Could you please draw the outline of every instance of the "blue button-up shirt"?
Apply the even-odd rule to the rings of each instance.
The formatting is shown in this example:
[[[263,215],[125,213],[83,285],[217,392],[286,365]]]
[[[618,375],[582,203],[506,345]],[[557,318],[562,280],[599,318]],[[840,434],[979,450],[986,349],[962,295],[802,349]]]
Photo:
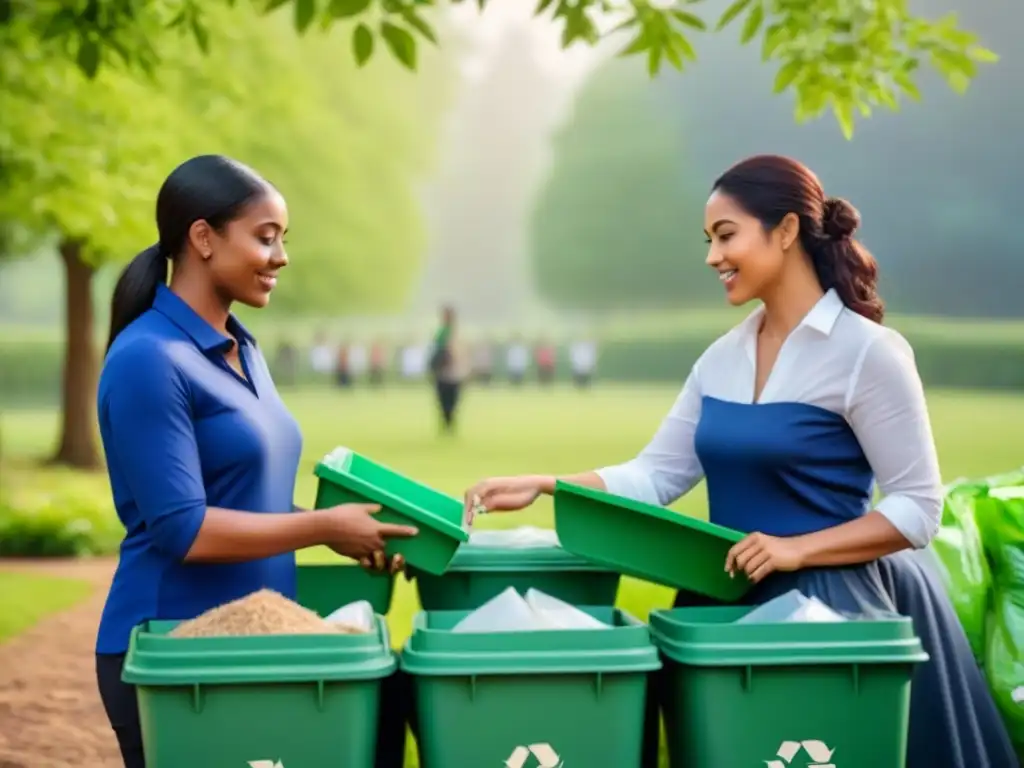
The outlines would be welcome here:
[[[125,653],[132,627],[148,619],[191,619],[206,610],[264,587],[295,597],[295,553],[240,563],[183,563],[201,527],[208,506],[258,513],[285,513],[293,510],[293,493],[302,444],[300,430],[277,393],[264,357],[252,336],[232,317],[227,325],[233,339],[215,330],[168,288],[160,286],[153,307],[121,332],[109,351],[100,379],[98,397],[99,422],[116,510],[126,529],[119,562],[99,626],[97,653]],[[223,357],[236,341],[245,377],[239,375]]]

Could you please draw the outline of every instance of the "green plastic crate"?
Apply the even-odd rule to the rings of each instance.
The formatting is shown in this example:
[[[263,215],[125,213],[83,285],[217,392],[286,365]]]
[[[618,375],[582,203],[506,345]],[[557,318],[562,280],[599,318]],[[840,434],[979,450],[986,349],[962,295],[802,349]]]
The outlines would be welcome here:
[[[322,462],[316,466],[315,473],[320,480],[315,505],[319,509],[347,503],[373,503],[382,506],[377,516],[383,522],[417,526],[419,533],[416,537],[390,539],[384,550],[389,557],[400,553],[408,564],[427,573],[438,575],[443,574],[460,544],[469,538],[463,522],[464,511],[463,502],[404,476],[351,450],[342,462],[329,466]]]
[[[184,766],[248,766],[260,761],[292,767],[336,765],[348,768],[373,768],[376,749],[381,681],[397,668],[383,619],[377,618],[377,633],[366,635],[335,634],[212,638],[174,638],[167,635],[177,622],[151,621],[133,629],[123,674],[124,681],[136,686],[147,768],[180,768]]]
[[[376,614],[386,615],[391,607],[394,585],[394,576],[370,572],[353,563],[341,562],[320,564],[299,564],[297,571],[297,602],[324,617],[343,606],[361,600],[367,600]]]
[[[742,533],[663,508],[596,490],[558,481],[554,495],[555,527],[562,547],[572,553],[630,576],[708,596],[724,602],[738,601],[753,586],[743,573],[737,573],[733,579],[724,570],[726,556],[730,548],[744,537]]]
[[[527,766],[537,766],[548,746],[566,766],[635,766],[639,764],[643,738],[644,707],[648,673],[662,666],[645,626],[619,609],[593,607],[583,609],[599,620],[614,624],[612,629],[486,633],[454,633],[449,630],[469,612],[419,612],[414,620],[413,632],[401,656],[402,669],[414,676],[419,724],[418,739],[423,768],[517,765],[521,757]]]
[[[671,768],[733,768],[823,765],[875,768],[905,768],[911,682],[915,665],[928,660],[909,618],[821,623],[734,623],[752,608],[751,607],[684,608],[651,612],[650,631],[665,660],[666,692],[663,711]],[[808,741],[819,741],[833,756],[808,754]]]
[[[469,543],[461,545],[444,576],[433,576],[412,569],[410,575],[415,577],[421,605],[426,610],[473,610],[510,587],[522,594],[533,588],[574,605],[614,605],[621,577],[619,573],[570,554],[560,547],[506,548],[475,546]]]

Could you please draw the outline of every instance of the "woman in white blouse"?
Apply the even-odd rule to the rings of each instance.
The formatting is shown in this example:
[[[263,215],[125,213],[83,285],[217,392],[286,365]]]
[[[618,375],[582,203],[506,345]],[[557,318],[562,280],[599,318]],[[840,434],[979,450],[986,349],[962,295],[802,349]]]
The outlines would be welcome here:
[[[567,481],[666,506],[706,478],[711,521],[749,534],[728,553],[725,569],[744,572],[757,584],[749,599],[759,603],[795,587],[843,611],[892,611],[911,616],[931,660],[917,669],[913,687],[907,768],[1008,768],[1017,763],[1010,741],[944,589],[922,551],[938,531],[942,504],[941,479],[924,396],[911,348],[898,333],[881,325],[884,307],[876,291],[877,264],[853,237],[860,215],[844,200],[826,197],[816,176],[801,163],[779,156],[755,156],[735,165],[718,179],[706,207],[705,232],[709,245],[708,265],[716,271],[732,305],[758,300],[763,305],[700,356],[664,422],[639,456],[625,463],[563,478]],[[554,488],[555,476],[536,475],[486,479],[467,492],[467,513],[519,510]],[[656,729],[650,728],[643,764],[656,767]],[[698,595],[679,593],[677,606],[707,603]],[[884,498],[872,503],[876,481]]]

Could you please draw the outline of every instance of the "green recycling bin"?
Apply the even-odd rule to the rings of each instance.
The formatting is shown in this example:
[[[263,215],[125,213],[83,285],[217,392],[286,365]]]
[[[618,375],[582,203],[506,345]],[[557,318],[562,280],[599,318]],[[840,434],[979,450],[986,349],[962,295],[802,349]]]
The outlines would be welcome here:
[[[373,768],[376,751],[381,680],[394,672],[396,665],[383,619],[378,616],[375,634],[282,635],[241,637],[175,638],[168,634],[178,622],[151,621],[133,629],[123,674],[124,681],[136,686],[147,768],[181,768],[185,766],[343,766],[347,768]]]
[[[637,766],[642,750],[645,694],[648,673],[662,666],[645,625],[616,608],[581,608],[610,628],[481,633],[461,633],[450,631],[468,612],[419,612],[401,658],[402,669],[413,676],[419,725],[419,746],[423,767],[468,766]]]
[[[752,608],[751,607],[683,608],[651,612],[650,632],[665,661],[665,695],[663,713],[671,768],[726,768],[816,766],[879,768],[905,768],[911,682],[914,666],[928,659],[908,617],[879,620],[855,619],[839,622],[735,623]]]
[[[523,548],[479,546],[468,543],[460,547],[444,575],[436,576],[411,569],[409,574],[415,578],[421,605],[425,610],[473,610],[511,586],[521,593],[533,588],[573,605],[614,605],[621,577],[619,573],[576,556],[557,546]]]
[[[355,452],[339,449],[316,466],[315,473],[319,480],[315,507],[325,508],[347,503],[371,503],[381,505],[377,518],[384,522],[416,526],[420,532],[415,537],[389,539],[384,552],[389,556],[401,553],[407,564],[427,573],[438,575],[444,573],[459,546],[469,538],[463,522],[463,502],[402,475],[396,471]]]
[[[388,574],[380,574],[368,571],[354,563],[341,561],[336,563],[299,564],[297,570],[297,602],[324,617],[341,607],[360,600],[368,601],[376,614],[386,615],[390,609],[394,588],[394,577]]]
[[[753,585],[741,572],[731,579],[724,569],[726,556],[730,548],[745,537],[740,532],[681,514],[668,509],[600,491],[559,481],[554,492],[555,527],[562,547],[569,552],[627,575],[659,584],[708,596],[722,602],[737,602]]]

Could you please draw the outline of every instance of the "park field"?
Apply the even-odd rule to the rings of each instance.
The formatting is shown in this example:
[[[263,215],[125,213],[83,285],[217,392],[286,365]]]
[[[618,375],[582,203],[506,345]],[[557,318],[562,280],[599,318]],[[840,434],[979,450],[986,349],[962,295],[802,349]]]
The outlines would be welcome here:
[[[673,388],[599,386],[585,393],[561,387],[550,390],[471,389],[466,393],[456,436],[440,436],[429,388],[339,391],[325,388],[284,394],[304,432],[305,450],[296,491],[297,504],[312,505],[315,492],[314,466],[319,458],[338,445],[350,447],[451,494],[460,495],[473,481],[489,475],[539,472],[570,473],[628,459],[643,446],[673,402],[676,393]],[[1024,397],[986,392],[936,390],[929,392],[929,403],[945,479],[977,477],[1024,465]],[[32,496],[60,493],[109,505],[107,477],[39,468],[36,461],[52,448],[57,424],[56,412],[24,410],[3,413],[3,484],[16,503]],[[627,580],[620,594],[620,604],[641,617],[669,600],[668,590]],[[550,500],[543,499],[527,512],[482,518],[479,527],[551,526]],[[396,644],[404,641],[416,603],[414,588],[404,582],[399,585],[390,619]],[[702,485],[674,506],[685,513],[702,516],[707,513]],[[18,599],[14,581],[1,590],[0,605]],[[333,558],[332,554],[314,550],[299,554],[304,560]],[[25,588],[45,593],[46,583],[35,583]]]

